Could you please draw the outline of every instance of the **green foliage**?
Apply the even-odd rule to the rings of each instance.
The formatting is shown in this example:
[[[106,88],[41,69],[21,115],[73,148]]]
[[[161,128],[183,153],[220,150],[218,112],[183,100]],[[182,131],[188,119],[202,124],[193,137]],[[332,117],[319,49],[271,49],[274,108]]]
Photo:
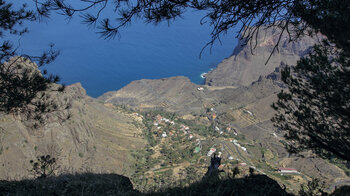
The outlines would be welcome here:
[[[154,165],[160,160],[158,160],[151,158],[151,156],[153,153],[149,146],[146,146],[146,148],[141,150],[136,150],[131,152],[131,155],[134,160],[134,164],[130,166],[133,172],[133,175],[132,173],[131,178],[137,188],[143,185],[147,179],[142,176],[149,170],[154,167]]]
[[[326,193],[324,191],[324,182],[322,182],[318,179],[317,178],[313,178],[310,182],[309,180],[308,183],[306,185],[304,184],[301,185],[301,189],[299,190],[298,195],[303,196],[311,196],[322,195],[326,195]]]
[[[298,17],[302,18],[312,29],[325,35],[326,35],[328,40],[336,45],[337,48],[342,49],[349,49],[350,47],[349,37],[350,27],[349,25],[343,25],[345,24],[349,24],[350,20],[350,11],[349,13],[350,6],[350,2],[342,0],[324,0],[310,1],[302,0],[300,1],[295,1],[294,7],[294,14]]]
[[[36,56],[19,53],[20,49],[14,46],[7,37],[23,36],[24,34],[28,32],[28,29],[23,27],[23,23],[40,20],[37,14],[28,8],[26,4],[17,3],[15,7],[12,3],[5,0],[0,0],[0,36],[2,39],[0,45],[0,111],[17,115],[21,115],[21,119],[27,120],[29,119],[37,121],[37,124],[43,124],[43,119],[41,113],[43,113],[55,110],[55,105],[50,102],[41,101],[47,99],[48,95],[42,92],[48,89],[50,84],[58,82],[60,78],[54,75],[48,75],[47,70],[43,70],[41,73],[35,70],[37,66],[41,67],[54,61],[59,54],[58,51],[53,50],[54,45],[50,45],[49,50],[43,52],[40,56]],[[58,91],[64,91],[64,85],[56,89]],[[32,62],[36,62],[35,66]]]
[[[54,174],[54,173],[58,167],[56,164],[56,160],[55,158],[48,155],[44,156],[38,156],[36,161],[32,160],[30,162],[32,166],[32,169],[30,170],[36,178],[45,178]]]
[[[152,128],[150,124],[146,122],[145,124],[144,122],[146,129],[143,133],[146,138],[146,141],[147,139],[149,145],[152,146],[154,146],[158,144],[158,142],[154,137],[152,133]]]
[[[246,141],[245,135],[241,134],[240,134],[235,137],[235,138],[240,141]]]
[[[291,180],[292,178],[292,176],[287,174],[282,174],[274,172],[271,172],[270,174],[279,178],[280,179],[285,181],[286,180]]]
[[[283,72],[282,79],[288,86],[289,90],[278,93],[278,100],[273,106],[278,112],[273,120],[278,128],[286,132],[285,137],[289,142],[286,148],[292,153],[296,153],[310,149],[322,157],[333,157],[334,155],[345,160],[350,160],[350,145],[349,141],[350,133],[350,107],[349,103],[350,99],[350,52],[339,50],[331,46],[327,42],[322,45],[315,46],[312,53],[298,61],[297,65],[293,70],[287,66]]]
[[[350,161],[350,145],[349,141],[350,131],[349,125],[350,115],[349,110],[350,90],[350,42],[349,38],[350,26],[345,24],[349,24],[350,20],[350,1],[336,0],[321,0],[317,1],[296,1],[293,13],[304,20],[314,31],[320,32],[327,37],[323,42],[315,46],[310,54],[299,61],[294,69],[290,67],[286,67],[282,73],[282,80],[288,85],[288,91],[283,91],[278,94],[278,101],[272,106],[279,112],[273,119],[277,127],[286,132],[285,138],[291,142],[287,146],[288,150],[293,153],[297,153],[306,150],[312,150],[321,157],[328,158],[335,156],[344,160]]]
[[[32,119],[38,121],[41,125],[43,122],[42,114],[58,110],[57,104],[51,100],[49,94],[43,92],[49,89],[49,84],[59,82],[59,76],[52,76],[45,77],[45,73],[41,73],[36,69],[36,65],[29,60],[29,58],[18,57],[14,57],[8,62],[2,62],[0,65],[0,111],[17,115],[21,115],[24,120]],[[56,89],[50,89],[53,91],[63,91],[64,86],[61,86]]]
[[[200,135],[206,137],[210,136],[214,136],[216,132],[213,130],[212,126],[208,126],[201,124],[197,124],[193,126],[193,128],[194,132],[195,132]]]
[[[340,168],[344,171],[346,175],[350,177],[350,162],[348,161],[343,160],[335,157],[334,157],[330,159],[329,160],[330,163],[335,165]]]

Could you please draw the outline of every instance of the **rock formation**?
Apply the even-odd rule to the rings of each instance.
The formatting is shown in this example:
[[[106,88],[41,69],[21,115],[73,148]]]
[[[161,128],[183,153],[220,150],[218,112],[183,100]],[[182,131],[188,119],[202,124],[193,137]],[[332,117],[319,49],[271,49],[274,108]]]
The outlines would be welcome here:
[[[142,148],[146,142],[140,137],[141,129],[135,127],[131,122],[139,120],[138,117],[108,104],[104,104],[86,95],[85,91],[79,83],[65,87],[65,92],[50,92],[56,103],[71,103],[70,108],[63,104],[57,104],[64,106],[55,113],[50,113],[45,116],[45,124],[39,128],[34,128],[26,121],[22,122],[19,116],[10,114],[0,113],[0,179],[18,179],[31,176],[30,169],[31,169],[30,160],[35,160],[37,155],[50,155],[56,158],[60,168],[56,171],[60,173],[66,172],[89,171],[107,173],[122,173],[128,170],[128,155],[130,150]],[[72,116],[68,119],[63,119],[59,117],[68,113]],[[55,88],[56,84],[51,88]]]
[[[270,29],[260,31],[257,37],[253,39],[252,44],[245,45],[244,38],[235,49],[232,56],[222,61],[217,67],[217,68],[211,71],[206,75],[205,84],[213,86],[249,86],[261,76],[266,76],[274,71],[277,66],[278,68],[281,64],[294,65],[298,59],[308,53],[313,45],[318,41],[317,38],[303,37],[296,41],[289,42],[289,35],[285,32],[282,36],[278,48],[272,55],[270,59],[269,58],[275,46],[278,42],[280,34],[280,30],[269,28]]]

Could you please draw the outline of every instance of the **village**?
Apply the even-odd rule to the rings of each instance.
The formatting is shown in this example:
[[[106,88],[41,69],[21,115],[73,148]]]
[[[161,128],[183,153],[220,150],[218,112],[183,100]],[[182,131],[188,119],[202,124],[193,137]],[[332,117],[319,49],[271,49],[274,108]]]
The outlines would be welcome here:
[[[179,118],[173,115],[158,113],[148,113],[141,115],[144,116],[143,122],[147,128],[144,134],[151,145],[146,149],[147,153],[146,161],[142,164],[138,165],[136,171],[141,170],[137,174],[138,178],[142,180],[146,178],[155,180],[165,178],[174,178],[178,179],[183,178],[189,175],[198,175],[198,172],[204,175],[206,171],[211,157],[215,154],[222,159],[222,163],[218,169],[228,171],[237,166],[242,171],[254,170],[258,174],[268,175],[271,174],[284,179],[290,179],[289,175],[302,175],[295,168],[273,167],[270,166],[266,167],[252,159],[250,154],[250,150],[254,151],[257,147],[246,141],[240,141],[239,133],[232,127],[226,126],[216,123],[217,115],[214,108],[208,108],[207,113],[207,119],[211,124],[206,126]],[[142,169],[146,164],[148,169]],[[197,171],[191,174],[187,171]],[[287,175],[287,177],[282,176]]]

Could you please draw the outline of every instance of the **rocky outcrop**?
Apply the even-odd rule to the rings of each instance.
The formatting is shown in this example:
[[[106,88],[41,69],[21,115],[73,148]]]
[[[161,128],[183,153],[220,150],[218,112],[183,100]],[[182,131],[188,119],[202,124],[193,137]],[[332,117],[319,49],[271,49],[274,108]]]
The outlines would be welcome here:
[[[31,167],[30,160],[35,160],[38,155],[50,155],[57,159],[57,163],[60,167],[57,171],[57,173],[88,171],[96,173],[121,173],[127,171],[130,165],[128,157],[130,150],[142,148],[146,142],[141,138],[142,129],[135,127],[132,122],[137,119],[133,115],[119,109],[111,105],[106,105],[86,95],[85,90],[79,83],[68,86],[63,92],[51,91],[47,91],[58,106],[59,107],[57,111],[45,114],[45,124],[37,128],[33,128],[28,121],[22,121],[19,116],[2,113],[0,115],[0,179],[18,179],[31,176]],[[70,118],[61,118],[64,114],[70,114]],[[68,102],[70,107],[60,107],[67,106]]]
[[[313,45],[317,42],[317,38],[304,37],[294,42],[289,42],[289,37],[287,33],[283,33],[279,44],[278,51],[275,51],[269,60],[268,59],[279,39],[280,31],[276,29],[270,28],[265,30],[261,30],[258,35],[256,41],[254,37],[251,45],[249,44],[244,46],[244,40],[241,41],[235,49],[232,56],[223,61],[213,70],[206,75],[205,84],[213,86],[248,86],[255,81],[261,76],[266,76],[274,71],[276,67],[278,67],[282,64],[295,65],[298,59],[308,53]]]

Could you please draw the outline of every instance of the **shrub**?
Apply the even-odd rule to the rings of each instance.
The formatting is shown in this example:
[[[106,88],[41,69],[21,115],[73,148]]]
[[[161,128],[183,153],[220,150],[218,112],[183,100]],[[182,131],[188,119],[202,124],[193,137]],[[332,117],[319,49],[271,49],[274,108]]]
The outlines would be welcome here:
[[[54,174],[54,173],[56,169],[57,171],[58,167],[56,164],[56,160],[55,158],[50,156],[51,155],[45,155],[47,156],[41,155],[43,156],[38,156],[36,161],[32,160],[30,162],[32,165],[32,169],[30,170],[36,178],[45,178]]]

